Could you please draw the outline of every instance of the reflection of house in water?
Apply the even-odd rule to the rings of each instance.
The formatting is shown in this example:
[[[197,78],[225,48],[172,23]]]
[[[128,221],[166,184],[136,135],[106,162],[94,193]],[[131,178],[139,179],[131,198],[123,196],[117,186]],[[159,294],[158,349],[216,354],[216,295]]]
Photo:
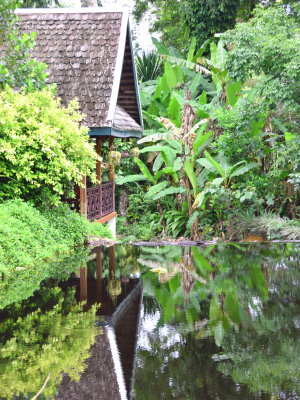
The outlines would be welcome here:
[[[91,349],[91,355],[86,361],[86,368],[77,382],[70,379],[68,375],[64,376],[60,385],[56,399],[81,400],[95,399],[100,400],[126,400],[130,398],[136,346],[136,342],[141,300],[141,283],[136,279],[115,279],[115,251],[114,246],[109,248],[109,278],[102,278],[102,252],[100,248],[94,250],[96,261],[95,269],[91,275],[91,269],[81,268],[79,276],[68,281],[68,285],[75,285],[78,300],[87,302],[87,308],[96,303],[102,304],[97,314],[104,317],[95,322],[103,326],[103,332],[97,336],[94,344]]]

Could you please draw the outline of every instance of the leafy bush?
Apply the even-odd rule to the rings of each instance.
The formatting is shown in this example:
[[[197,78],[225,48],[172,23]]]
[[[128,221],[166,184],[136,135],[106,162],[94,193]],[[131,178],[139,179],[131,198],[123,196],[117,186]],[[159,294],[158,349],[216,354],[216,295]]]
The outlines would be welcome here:
[[[93,173],[97,156],[92,145],[88,143],[87,128],[78,125],[82,118],[81,114],[77,112],[78,106],[76,102],[71,102],[68,107],[62,107],[59,99],[54,97],[50,90],[26,94],[17,92],[7,88],[0,95],[0,197],[7,199],[21,197],[26,200],[32,200],[36,204],[47,203],[58,204],[60,197],[65,190],[69,182],[80,184],[83,174],[89,174],[94,177]]]
[[[104,225],[99,223],[90,223],[87,219],[82,217],[77,213],[69,209],[69,207],[65,204],[59,204],[58,206],[52,207],[41,207],[40,210],[43,216],[47,218],[51,226],[55,228],[57,235],[57,242],[66,242],[70,246],[75,246],[81,244],[83,244],[87,235],[96,236],[106,238],[112,238],[112,235],[108,228]]]
[[[81,252],[79,246],[79,259],[76,255],[75,246],[82,245],[87,235],[105,235],[111,237],[110,232],[100,224],[93,224],[71,210],[65,205],[46,210],[39,211],[29,204],[19,200],[11,200],[0,205],[0,278],[0,305],[9,304],[12,300],[16,301],[32,294],[34,290],[38,289],[40,282],[50,276],[55,276],[63,270],[68,274],[74,267],[83,265],[86,254]],[[63,261],[63,267],[58,263]]]
[[[137,193],[133,193],[128,196],[129,201],[129,205],[126,211],[126,217],[120,218],[117,219],[117,229],[118,233],[125,236],[123,240],[127,242],[137,240],[149,240],[160,234],[162,230],[161,215],[156,211],[154,202],[150,200],[146,199],[142,187],[138,185]]]

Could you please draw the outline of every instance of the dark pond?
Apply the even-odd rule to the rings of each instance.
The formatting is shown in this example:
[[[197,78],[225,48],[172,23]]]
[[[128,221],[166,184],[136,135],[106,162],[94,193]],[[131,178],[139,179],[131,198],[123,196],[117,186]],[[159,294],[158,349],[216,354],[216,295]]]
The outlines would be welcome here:
[[[108,248],[96,248],[89,256],[85,251],[61,264],[42,266],[42,272],[31,276],[21,269],[12,276],[2,276],[0,283],[0,399],[57,399],[80,400],[99,399],[111,400],[202,399],[206,400],[242,399],[300,399],[300,244],[274,243],[270,244],[222,244],[205,247],[147,247],[119,246]]]

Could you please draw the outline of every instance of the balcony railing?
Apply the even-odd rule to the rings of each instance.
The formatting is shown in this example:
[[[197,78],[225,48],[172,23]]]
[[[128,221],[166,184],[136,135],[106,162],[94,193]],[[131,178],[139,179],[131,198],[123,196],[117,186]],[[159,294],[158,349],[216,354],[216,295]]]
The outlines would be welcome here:
[[[92,220],[99,219],[115,211],[115,204],[114,185],[113,181],[112,182],[104,183],[87,189],[87,219]]]

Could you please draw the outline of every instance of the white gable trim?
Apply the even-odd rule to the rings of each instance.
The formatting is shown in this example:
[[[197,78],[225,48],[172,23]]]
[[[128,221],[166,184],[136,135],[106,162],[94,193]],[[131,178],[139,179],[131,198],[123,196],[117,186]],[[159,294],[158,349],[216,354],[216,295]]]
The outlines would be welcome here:
[[[107,115],[107,121],[108,126],[111,126],[113,121],[116,107],[121,79],[122,70],[123,66],[123,62],[125,53],[125,49],[127,32],[129,18],[127,13],[124,12],[122,16],[120,36],[119,37],[119,44],[114,73],[114,79],[112,87],[112,91],[110,101],[109,109]]]

